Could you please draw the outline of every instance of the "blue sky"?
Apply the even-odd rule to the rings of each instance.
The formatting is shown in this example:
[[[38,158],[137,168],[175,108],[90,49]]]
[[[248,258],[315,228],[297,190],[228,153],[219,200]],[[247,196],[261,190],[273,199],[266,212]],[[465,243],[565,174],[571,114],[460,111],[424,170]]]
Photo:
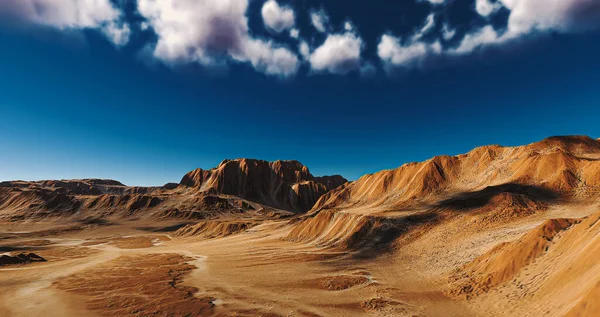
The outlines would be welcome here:
[[[539,0],[463,1],[280,1],[265,12],[266,1],[235,0],[221,8],[212,1],[175,0],[182,12],[170,10],[171,0],[108,1],[105,7],[87,9],[87,1],[77,1],[67,8],[48,0],[7,1],[0,5],[0,179],[114,178],[131,185],[156,185],[179,180],[184,173],[196,167],[211,168],[225,158],[296,159],[308,166],[314,175],[341,174],[349,179],[442,154],[458,154],[484,144],[520,145],[553,135],[584,134],[600,138],[600,79],[600,61],[599,4],[594,1],[566,0],[557,5],[549,1],[544,15],[529,12]],[[168,11],[182,27],[173,27]],[[74,17],[69,10],[74,6],[82,6]],[[205,23],[218,17],[218,27]],[[31,11],[27,4],[45,9]],[[306,43],[308,53],[302,52],[301,43]],[[316,26],[313,17],[326,22]],[[180,17],[183,11],[193,18]],[[290,31],[298,30],[297,39]]]

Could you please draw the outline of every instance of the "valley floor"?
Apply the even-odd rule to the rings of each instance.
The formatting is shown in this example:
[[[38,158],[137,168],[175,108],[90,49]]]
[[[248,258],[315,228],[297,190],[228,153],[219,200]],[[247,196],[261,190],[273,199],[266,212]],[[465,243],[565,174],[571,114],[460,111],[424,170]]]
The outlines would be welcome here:
[[[34,252],[48,261],[0,267],[0,316],[124,316],[357,316],[541,316],[563,316],[577,303],[553,303],[537,297],[536,289],[526,285],[537,282],[529,274],[547,274],[544,267],[533,263],[529,272],[520,272],[508,283],[472,298],[449,295],[450,276],[467,263],[503,242],[514,241],[548,219],[585,217],[597,211],[597,207],[572,205],[553,208],[505,225],[500,224],[483,230],[466,226],[468,215],[460,216],[430,228],[417,238],[395,246],[392,250],[375,253],[363,253],[285,240],[291,228],[287,220],[269,220],[240,233],[218,238],[171,236],[178,223],[153,223],[118,221],[72,228],[58,223],[40,225],[28,222],[3,224],[0,236],[0,253]]]

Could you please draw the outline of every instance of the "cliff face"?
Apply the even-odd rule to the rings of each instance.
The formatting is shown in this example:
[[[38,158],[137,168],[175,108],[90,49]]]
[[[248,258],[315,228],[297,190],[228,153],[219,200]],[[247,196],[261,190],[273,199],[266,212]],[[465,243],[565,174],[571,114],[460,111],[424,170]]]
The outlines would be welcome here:
[[[252,159],[238,159],[234,160],[225,160],[215,168],[210,170],[196,169],[186,174],[180,182],[181,186],[196,188],[200,191],[235,196],[272,207],[297,212],[304,212],[310,209],[323,194],[348,180],[340,176],[331,176],[316,178],[309,172],[308,168],[297,161],[278,161],[270,162]]]

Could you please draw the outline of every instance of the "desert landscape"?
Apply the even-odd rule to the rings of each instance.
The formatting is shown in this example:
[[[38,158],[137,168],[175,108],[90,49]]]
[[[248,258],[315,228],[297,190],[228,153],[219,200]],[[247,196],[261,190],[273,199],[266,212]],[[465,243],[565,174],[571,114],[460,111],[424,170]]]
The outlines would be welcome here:
[[[351,183],[340,175],[317,177],[298,161],[226,160],[211,170],[196,169],[184,175],[180,181],[159,187],[131,187],[114,180],[95,179],[0,182],[0,316],[461,316],[600,316],[600,140],[584,136],[563,136],[515,147],[483,146],[458,156],[437,156],[423,162],[405,164],[397,168],[363,176]]]

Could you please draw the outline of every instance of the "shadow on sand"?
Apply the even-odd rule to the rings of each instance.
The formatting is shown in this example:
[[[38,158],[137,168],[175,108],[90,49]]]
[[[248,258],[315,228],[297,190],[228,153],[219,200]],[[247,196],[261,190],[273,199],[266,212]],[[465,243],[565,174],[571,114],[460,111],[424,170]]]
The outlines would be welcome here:
[[[490,186],[478,191],[460,193],[448,199],[443,200],[431,206],[435,209],[450,209],[459,211],[463,211],[482,207],[488,204],[492,198],[499,194],[506,193],[516,195],[522,195],[532,200],[537,202],[552,203],[558,201],[561,197],[559,194],[553,191],[539,186],[515,184],[516,183],[509,183],[496,186]]]

